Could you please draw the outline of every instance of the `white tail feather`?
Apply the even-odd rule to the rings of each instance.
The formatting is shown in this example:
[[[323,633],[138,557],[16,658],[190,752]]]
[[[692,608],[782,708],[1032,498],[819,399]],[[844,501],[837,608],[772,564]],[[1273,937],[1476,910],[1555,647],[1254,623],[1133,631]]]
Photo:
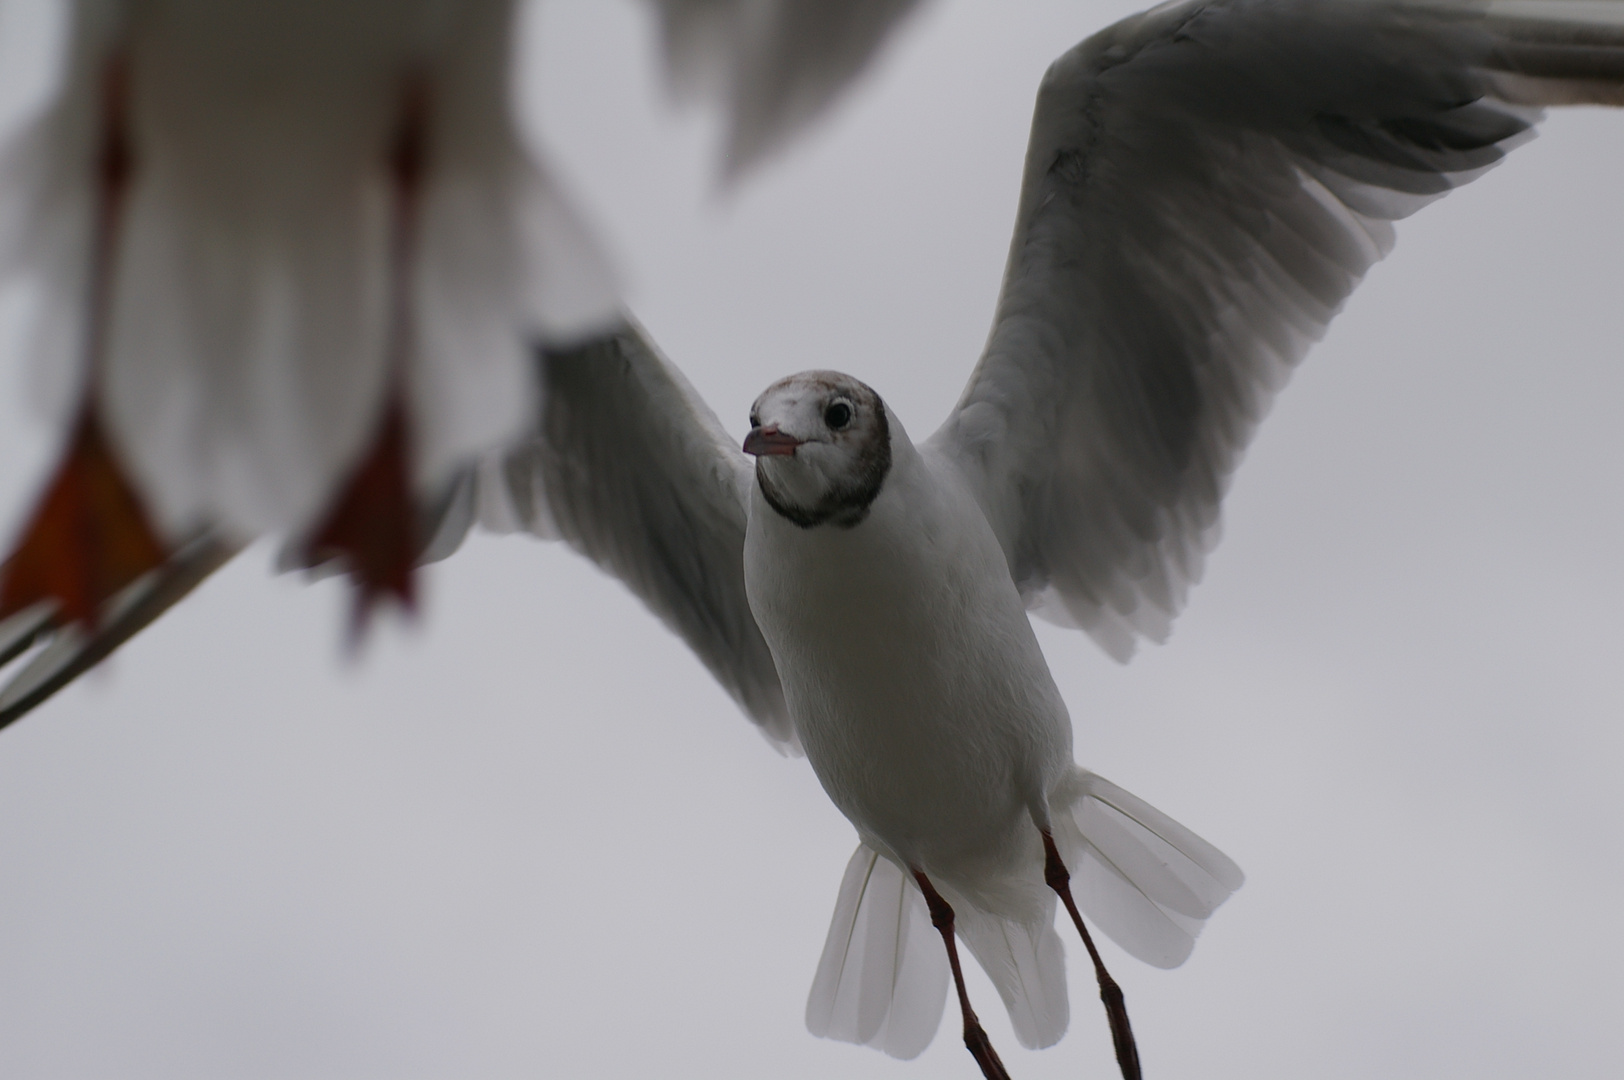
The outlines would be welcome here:
[[[1237,865],[1215,847],[1147,803],[1097,775],[1078,769],[1051,797],[1056,838],[1072,875],[1072,890],[1080,908],[1108,936],[1130,954],[1159,968],[1173,968],[1186,960],[1207,917],[1245,881]]]
[[[860,845],[849,862],[807,1007],[807,1027],[814,1035],[874,1046],[897,1058],[914,1058],[928,1046],[939,1025],[947,995],[949,972],[944,949],[931,923],[923,895],[903,871],[865,845]],[[997,987],[1022,1046],[1036,1049],[1054,1044],[1065,1033],[1069,1018],[1063,947],[1050,919],[1030,926],[982,911],[945,888],[955,912],[957,934]]]
[[[1174,968],[1187,958],[1205,921],[1245,880],[1238,866],[1215,847],[1147,803],[1097,775],[1077,768],[1051,795],[1054,835],[1071,874],[1072,891],[1082,912],[1128,953],[1157,967]],[[899,867],[861,844],[848,864],[807,1007],[806,1024],[813,1035],[876,1047],[897,1058],[914,1058],[929,1045],[941,1021],[950,973],[921,892]],[[1063,1036],[1070,1020],[1064,952],[1053,922],[1054,897],[1044,906],[1048,917],[1028,923],[985,912],[944,885],[944,896],[954,908],[957,934],[997,987],[1020,1043],[1031,1050],[1051,1046]]]
[[[955,905],[957,933],[994,983],[1006,1007],[1019,1042],[1028,1049],[1040,1049],[1054,1044],[1064,1035],[1070,1018],[1063,947],[1053,924],[1054,904],[1049,904],[1050,919],[1040,924],[1026,925],[975,909],[967,904]]]
[[[947,995],[949,968],[922,894],[898,867],[861,843],[848,864],[807,1006],[806,1024],[813,1035],[876,1047],[891,1056],[904,1059],[916,1057],[930,1044],[940,1023]]]

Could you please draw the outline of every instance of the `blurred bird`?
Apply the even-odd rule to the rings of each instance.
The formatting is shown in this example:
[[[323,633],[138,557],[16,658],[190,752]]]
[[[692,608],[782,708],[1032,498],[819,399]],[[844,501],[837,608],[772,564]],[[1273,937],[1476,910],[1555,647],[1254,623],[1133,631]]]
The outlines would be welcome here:
[[[1079,627],[1123,660],[1141,638],[1163,639],[1216,536],[1220,497],[1269,401],[1369,268],[1392,248],[1392,223],[1484,172],[1530,136],[1542,105],[1624,102],[1624,3],[1619,0],[1186,0],[1127,20],[1085,41],[1053,64],[1039,94],[1010,254],[992,333],[959,403],[936,433],[917,445],[875,390],[846,374],[813,371],[775,382],[757,400],[741,451],[683,378],[630,324],[580,347],[542,349],[540,415],[532,437],[465,474],[442,503],[429,554],[444,553],[472,523],[564,540],[622,580],[687,642],[775,745],[805,752],[822,784],[859,833],[807,1006],[810,1030],[910,1058],[933,1039],[953,979],[967,1044],[986,1077],[1006,1075],[967,998],[955,945],[962,939],[996,985],[1023,1045],[1052,1045],[1070,1022],[1054,905],[1062,903],[1091,956],[1124,1077],[1140,1074],[1123,995],[1094,949],[1083,915],[1135,957],[1169,968],[1185,960],[1205,920],[1243,880],[1237,867],[1209,844],[1132,795],[1073,764],[1070,724],[1024,612]]]
[[[0,581],[0,618],[45,601],[66,621],[93,625],[108,600],[191,538],[208,531],[233,543],[277,530],[299,534],[309,562],[342,559],[359,584],[361,609],[386,596],[409,605],[419,503],[470,457],[514,438],[535,408],[527,345],[601,327],[617,301],[607,266],[544,170],[522,146],[510,104],[511,0],[367,0],[216,3],[203,0],[79,0],[72,5],[64,70],[55,99],[10,154],[0,188],[13,229],[6,250],[43,285],[46,324],[35,364],[45,369],[67,437],[60,462]]]
[[[413,570],[452,477],[481,453],[515,442],[538,407],[531,348],[606,330],[619,304],[612,269],[548,171],[525,146],[512,110],[515,0],[70,0],[56,90],[40,115],[0,161],[0,256],[9,271],[35,279],[43,299],[34,365],[45,408],[63,434],[59,460],[0,570],[0,623],[15,644],[43,633],[94,639],[94,648],[70,650],[79,669],[128,634],[131,609],[156,613],[256,535],[286,533],[293,566],[337,565],[357,583],[357,626],[380,600],[413,606]],[[734,132],[724,169],[734,175],[828,103],[861,68],[909,4],[658,1],[675,77],[711,81]],[[164,606],[136,599],[153,590]]]

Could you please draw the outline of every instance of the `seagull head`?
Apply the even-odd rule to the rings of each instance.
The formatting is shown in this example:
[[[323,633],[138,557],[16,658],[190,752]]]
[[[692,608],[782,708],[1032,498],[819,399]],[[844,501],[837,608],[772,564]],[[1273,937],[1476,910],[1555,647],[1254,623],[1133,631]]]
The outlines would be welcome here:
[[[883,401],[869,386],[850,376],[830,371],[812,371],[789,376],[767,387],[750,410],[751,431],[743,443],[744,452],[756,456],[756,481],[767,503],[776,513],[805,529],[827,524],[850,528],[863,521],[889,473],[892,459],[890,425]]]

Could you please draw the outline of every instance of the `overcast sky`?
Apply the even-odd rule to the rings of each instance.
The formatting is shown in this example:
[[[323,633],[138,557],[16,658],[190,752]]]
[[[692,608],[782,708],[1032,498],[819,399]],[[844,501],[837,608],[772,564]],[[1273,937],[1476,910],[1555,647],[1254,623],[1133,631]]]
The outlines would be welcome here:
[[[637,1076],[975,1078],[951,1018],[923,1059],[907,1064],[805,1033],[803,1005],[854,835],[801,761],[776,757],[687,651],[621,588],[564,549],[521,539],[478,539],[427,577],[426,618],[415,628],[384,627],[357,664],[342,660],[343,589],[271,576],[269,547],[254,548],[100,671],[0,737],[0,1076],[7,1080]],[[1624,754],[1624,346],[1624,114],[1560,114],[1506,166],[1402,226],[1397,252],[1376,269],[1274,408],[1226,503],[1226,535],[1171,642],[1118,667],[1076,632],[1039,630],[1076,725],[1077,757],[1222,846],[1250,875],[1179,971],[1157,972],[1106,944],[1151,1077],[1615,1077],[1624,1072],[1624,818],[1617,777]],[[839,367],[874,385],[918,438],[942,419],[978,355],[1002,270],[1034,90],[1049,60],[1133,6],[1104,0],[940,0],[903,34],[872,79],[808,139],[727,198],[713,193],[710,131],[666,109],[640,4],[550,0],[536,26],[523,94],[537,133],[624,267],[632,307],[738,436],[760,388],[800,368]],[[1112,1076],[1109,1039],[1080,949],[1072,949],[1073,1030],[1056,1048],[1020,1051],[990,985],[975,972],[970,992],[1014,1077]],[[18,300],[0,302],[0,520],[14,528],[46,452],[19,401]]]

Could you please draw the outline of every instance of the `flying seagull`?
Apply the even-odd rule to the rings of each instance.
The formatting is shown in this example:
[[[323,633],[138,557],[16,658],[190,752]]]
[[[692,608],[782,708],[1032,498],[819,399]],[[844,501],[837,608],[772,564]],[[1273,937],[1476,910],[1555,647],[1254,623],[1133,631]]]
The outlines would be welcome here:
[[[1088,942],[1083,913],[1131,954],[1163,967],[1184,961],[1203,922],[1243,880],[1237,867],[1207,842],[1073,762],[1069,722],[1024,614],[1028,609],[1084,630],[1115,657],[1165,635],[1214,538],[1222,492],[1269,401],[1369,267],[1392,247],[1392,223],[1483,172],[1530,135],[1541,105],[1624,101],[1624,4],[1590,9],[1615,21],[1573,19],[1574,8],[1308,0],[1192,0],[1131,18],[1089,39],[1054,63],[1040,91],[1003,290],[987,347],[957,406],[933,436],[916,444],[876,390],[841,372],[812,371],[774,382],[756,401],[741,454],[689,386],[633,327],[586,349],[545,356],[546,401],[538,439],[483,472],[475,500],[487,525],[561,537],[624,581],[685,638],[772,741],[804,751],[828,794],[859,831],[806,1012],[811,1031],[912,1057],[933,1039],[952,973],[967,1044],[986,1077],[1005,1075],[965,994],[955,942],[961,939],[988,971],[1024,1045],[1051,1045],[1068,1024],[1055,899]],[[1137,1054],[1120,994],[1089,943],[1124,1076],[1138,1075]]]
[[[986,355],[947,425],[918,447],[872,393],[850,377],[820,374],[777,385],[764,396],[752,448],[765,452],[752,467],[679,376],[630,329],[582,351],[547,353],[543,417],[536,440],[489,466],[451,511],[562,537],[619,576],[682,634],[773,739],[804,744],[820,774],[840,772],[817,743],[840,724],[804,701],[808,667],[865,663],[839,650],[874,598],[821,592],[800,613],[780,593],[805,588],[822,549],[882,536],[899,500],[942,495],[943,518],[963,522],[966,494],[996,544],[1009,590],[1028,606],[1082,627],[1119,656],[1139,637],[1163,634],[1210,541],[1222,487],[1269,397],[1391,238],[1388,223],[1482,171],[1528,131],[1538,105],[1618,98],[1618,33],[1570,19],[1447,5],[1191,3],[1128,21],[1064,57],[1044,84],[1003,298]],[[934,1030],[944,992],[942,951],[920,951],[933,912],[906,862],[911,840],[889,820],[856,823],[864,831],[808,1012],[815,1029],[905,1053]],[[1045,795],[1085,809],[1076,834],[1101,850],[1068,860],[1063,836],[1054,840],[1084,909],[1110,933],[1112,907],[1088,895],[1090,861],[1148,917],[1191,939],[1179,906],[1211,908],[1229,865],[1120,790],[1069,768],[1066,779]],[[1154,849],[1158,827],[1190,856],[1160,899],[1133,891],[1107,865],[1133,860],[1109,839],[1109,824]],[[961,896],[928,865],[921,868],[969,943],[1003,897]],[[1026,807],[1024,865],[1010,880],[1042,894],[1048,850]],[[855,818],[886,818],[856,783],[838,777],[828,785]],[[884,416],[893,461],[875,483],[868,467],[874,417]],[[850,589],[841,572],[874,578],[873,564],[851,559],[818,581]],[[906,694],[922,682],[892,670],[878,692]],[[771,574],[797,559],[813,568],[786,585]],[[833,438],[843,393],[848,446]],[[923,516],[903,536],[913,544],[936,519]],[[969,624],[972,638],[998,619],[992,610]],[[820,637],[796,618],[833,620]],[[1022,642],[1003,640],[998,655],[1021,657]],[[948,532],[973,554],[975,538]],[[866,402],[869,426],[852,428]]]

